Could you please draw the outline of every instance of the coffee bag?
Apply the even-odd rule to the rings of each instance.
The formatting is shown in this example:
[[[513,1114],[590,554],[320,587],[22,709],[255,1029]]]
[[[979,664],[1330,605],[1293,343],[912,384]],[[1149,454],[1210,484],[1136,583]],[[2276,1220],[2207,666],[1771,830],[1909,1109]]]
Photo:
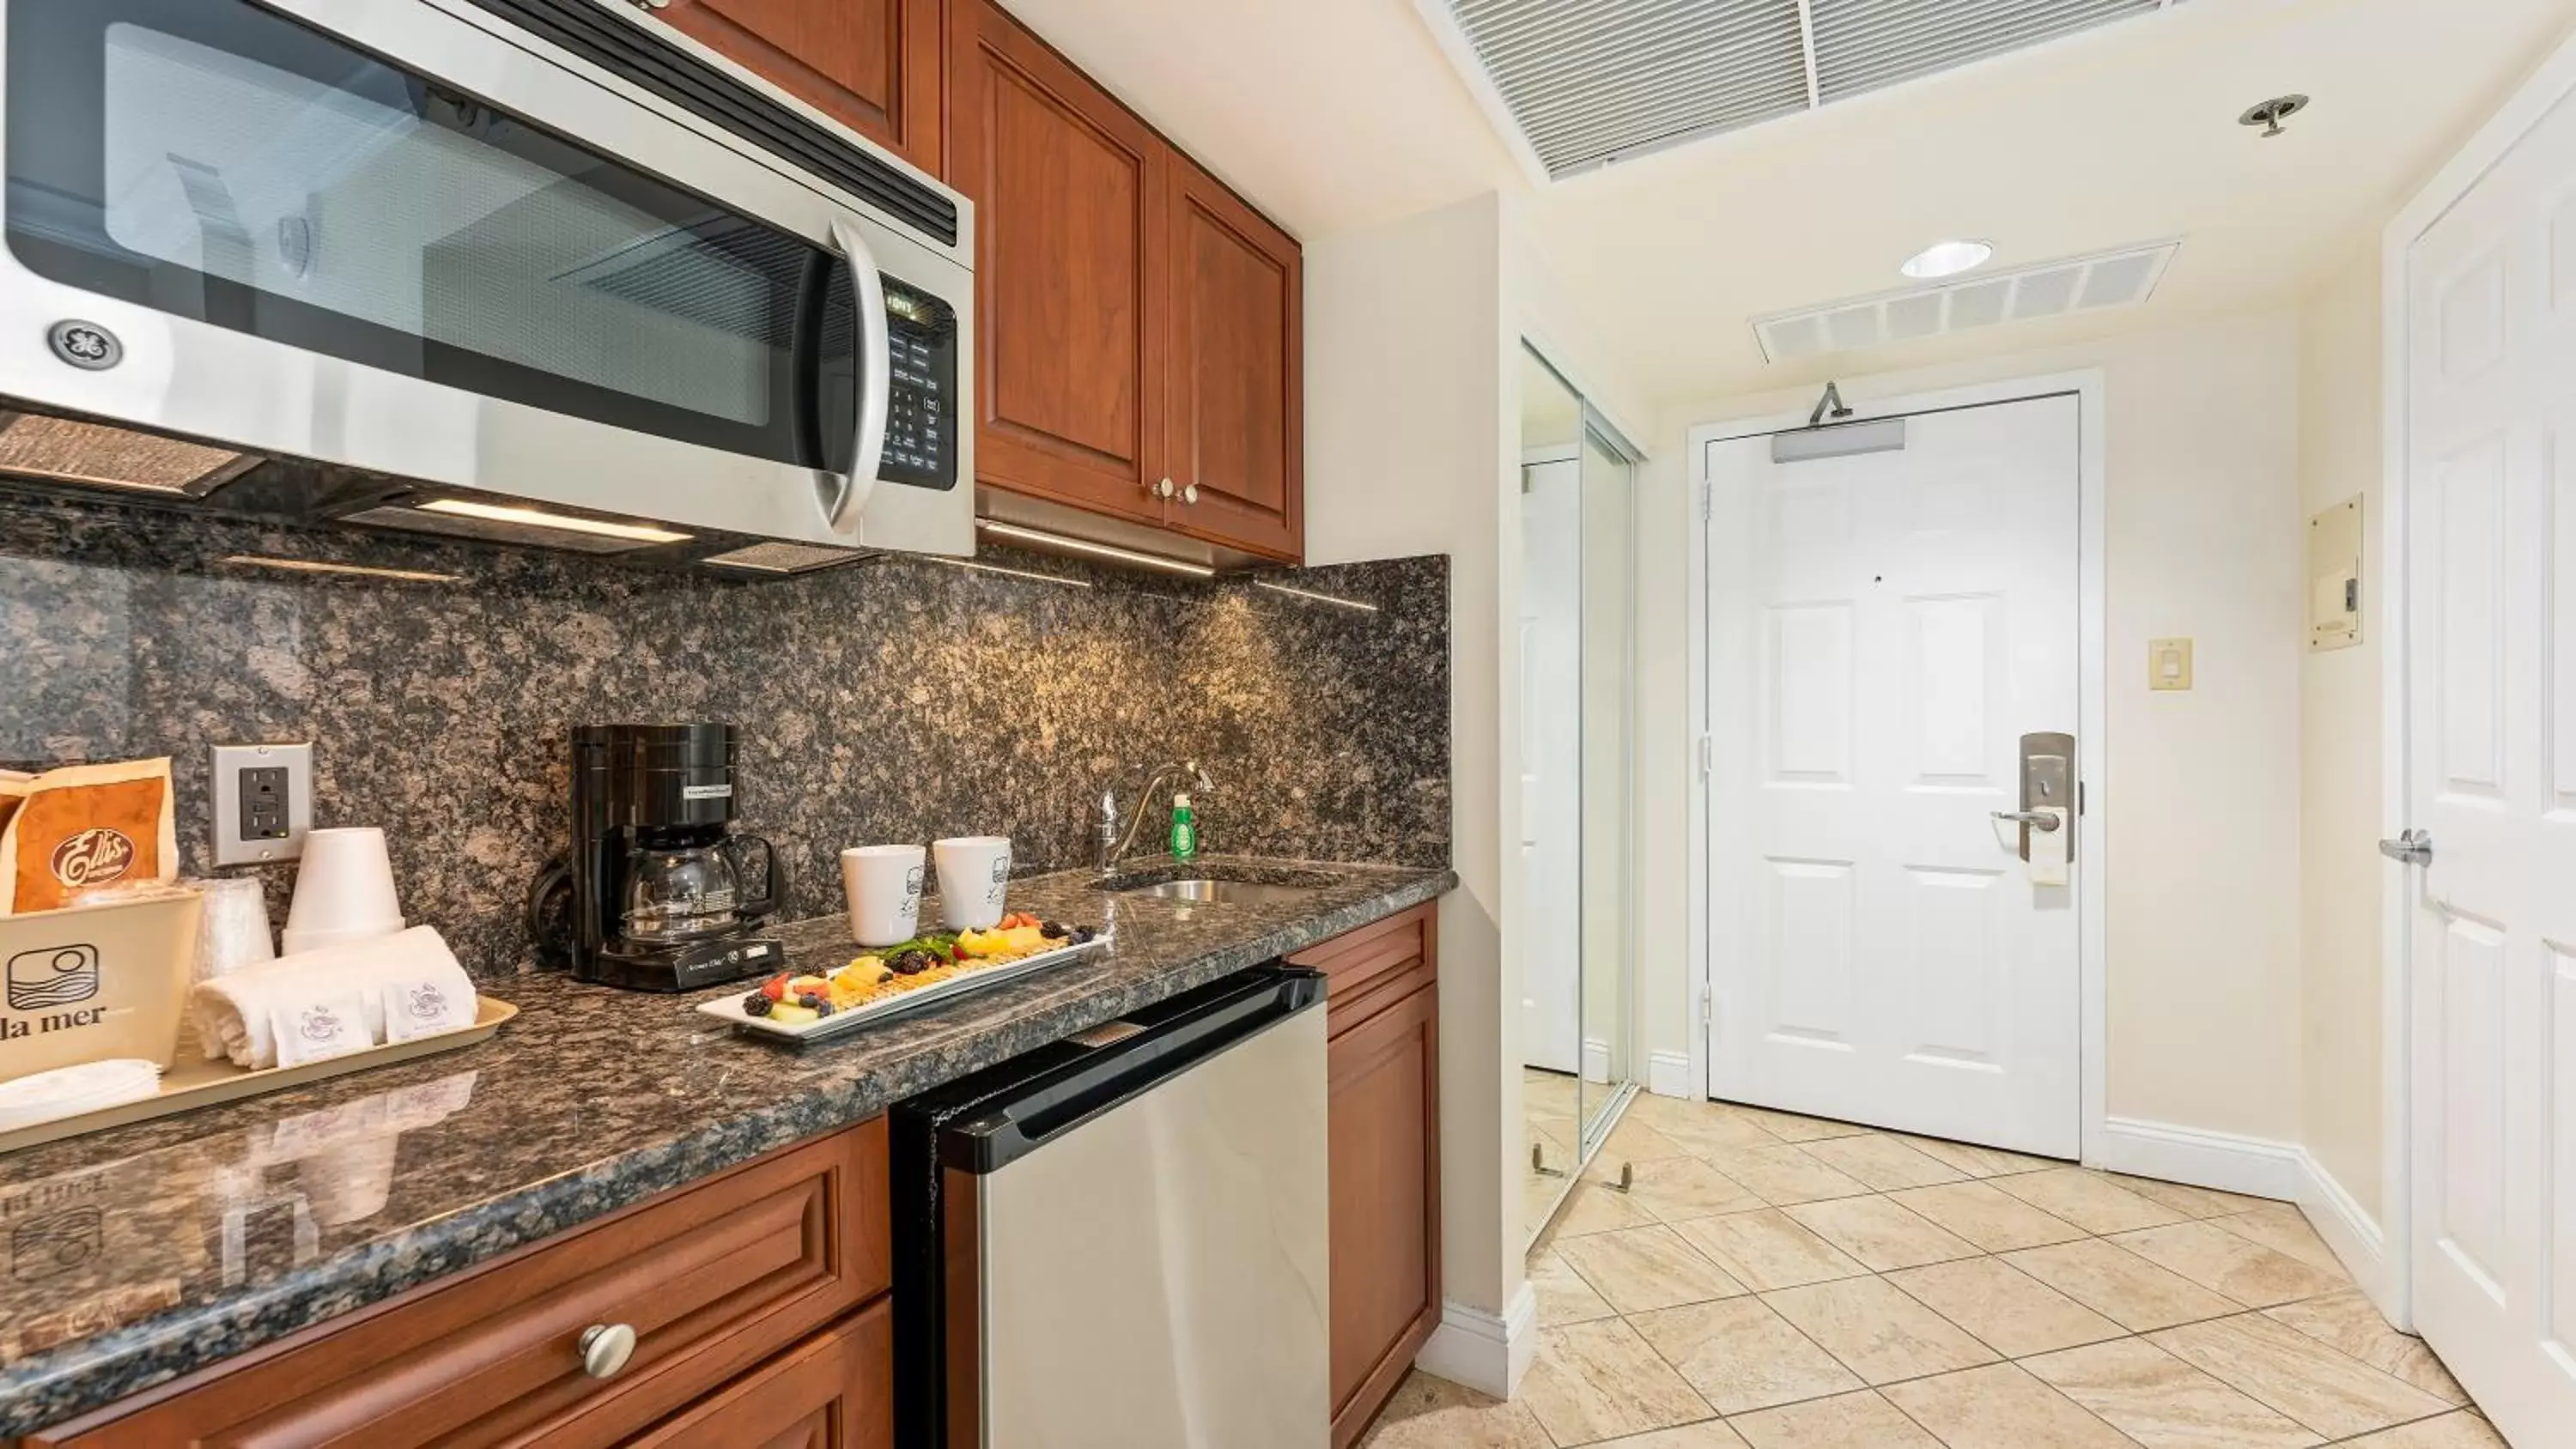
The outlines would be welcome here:
[[[0,777],[0,906],[0,916],[60,908],[81,892],[117,883],[170,882],[177,874],[174,803],[169,759],[165,758],[65,767],[32,776]]]

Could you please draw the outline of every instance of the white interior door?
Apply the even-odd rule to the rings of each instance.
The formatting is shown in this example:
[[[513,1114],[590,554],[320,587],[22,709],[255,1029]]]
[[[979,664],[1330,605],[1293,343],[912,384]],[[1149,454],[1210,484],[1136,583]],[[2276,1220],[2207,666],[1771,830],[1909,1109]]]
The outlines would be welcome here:
[[[1711,1094],[1720,1098],[2069,1158],[2080,1146],[2080,981],[2075,859],[2063,884],[2035,884],[2011,829],[1990,815],[2019,808],[2021,736],[2077,729],[2079,402],[2064,395],[1911,416],[1902,450],[1781,463],[1764,437],[1710,444],[1710,665],[1715,764],[1711,795]]]
[[[2407,252],[2408,810],[2436,847],[2412,921],[2413,1302],[2416,1326],[2516,1445],[2576,1443],[2576,1324],[2576,102],[2561,102]]]
[[[1582,947],[1581,694],[1574,686],[1582,670],[1580,467],[1570,458],[1524,466],[1523,511],[1524,568],[1521,593],[1522,857],[1525,874],[1524,1057],[1528,1065],[1571,1074],[1580,1066],[1583,1003],[1580,969]]]

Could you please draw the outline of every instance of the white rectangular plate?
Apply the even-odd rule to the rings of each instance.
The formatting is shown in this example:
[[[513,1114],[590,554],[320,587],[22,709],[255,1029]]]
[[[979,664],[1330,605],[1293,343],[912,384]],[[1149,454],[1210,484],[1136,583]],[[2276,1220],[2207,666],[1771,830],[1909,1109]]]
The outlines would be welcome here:
[[[726,1020],[753,1034],[794,1042],[811,1042],[935,1006],[1069,961],[1109,944],[1105,935],[1086,942],[957,975],[934,985],[881,998],[810,1022],[791,1025],[748,1013],[743,1006],[748,989],[697,1004],[697,1011]]]

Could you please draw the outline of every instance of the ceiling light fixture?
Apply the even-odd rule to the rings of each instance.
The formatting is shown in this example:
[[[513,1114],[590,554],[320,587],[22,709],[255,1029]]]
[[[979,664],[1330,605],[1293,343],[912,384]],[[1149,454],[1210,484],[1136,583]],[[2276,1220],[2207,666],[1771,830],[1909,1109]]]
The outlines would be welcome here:
[[[305,573],[356,576],[408,582],[435,583],[461,582],[462,576],[448,573],[377,567],[257,555],[229,555],[216,560],[221,564]]]
[[[1064,535],[981,518],[976,521],[977,528],[999,538],[1027,543],[1037,547],[1078,553],[1199,578],[1213,577],[1216,571],[1213,567],[1093,542]]]
[[[640,524],[631,524],[529,508],[489,504],[465,499],[441,498],[417,505],[423,511],[533,528],[550,529],[652,543],[668,543],[687,541],[693,535]]]
[[[1379,606],[1373,603],[1335,596],[1263,580],[1255,580],[1253,585],[1270,591],[1311,601],[1353,610],[1374,613],[1379,612]]]
[[[1971,239],[1939,241],[1908,258],[1900,265],[1900,271],[1907,277],[1918,279],[1936,279],[1963,273],[1983,264],[1993,256],[1995,249],[1989,242]]]

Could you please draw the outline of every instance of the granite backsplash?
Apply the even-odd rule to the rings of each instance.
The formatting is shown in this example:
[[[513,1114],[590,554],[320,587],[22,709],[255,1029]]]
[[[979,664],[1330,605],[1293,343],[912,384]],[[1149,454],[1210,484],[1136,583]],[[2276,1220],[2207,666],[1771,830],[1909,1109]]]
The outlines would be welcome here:
[[[533,871],[564,844],[565,731],[573,722],[693,718],[732,721],[743,739],[739,819],[785,851],[797,917],[839,909],[838,848],[987,831],[1012,835],[1023,871],[1087,864],[1098,794],[1115,781],[1126,798],[1155,763],[1193,757],[1216,785],[1194,799],[1208,851],[1437,866],[1449,861],[1447,560],[1433,556],[1204,582],[1140,576],[991,551],[981,561],[1046,579],[896,556],[788,580],[749,582],[643,570],[572,556],[0,495],[0,762],[17,768],[167,754],[174,760],[184,870],[210,872],[209,747],[226,742],[313,740],[317,825],[383,825],[408,916],[441,929],[473,970],[506,974],[528,958],[521,902]],[[282,556],[457,575],[455,583],[292,573],[236,560]],[[282,917],[290,870],[269,867],[272,907]],[[1161,801],[1142,839],[1161,836]]]

